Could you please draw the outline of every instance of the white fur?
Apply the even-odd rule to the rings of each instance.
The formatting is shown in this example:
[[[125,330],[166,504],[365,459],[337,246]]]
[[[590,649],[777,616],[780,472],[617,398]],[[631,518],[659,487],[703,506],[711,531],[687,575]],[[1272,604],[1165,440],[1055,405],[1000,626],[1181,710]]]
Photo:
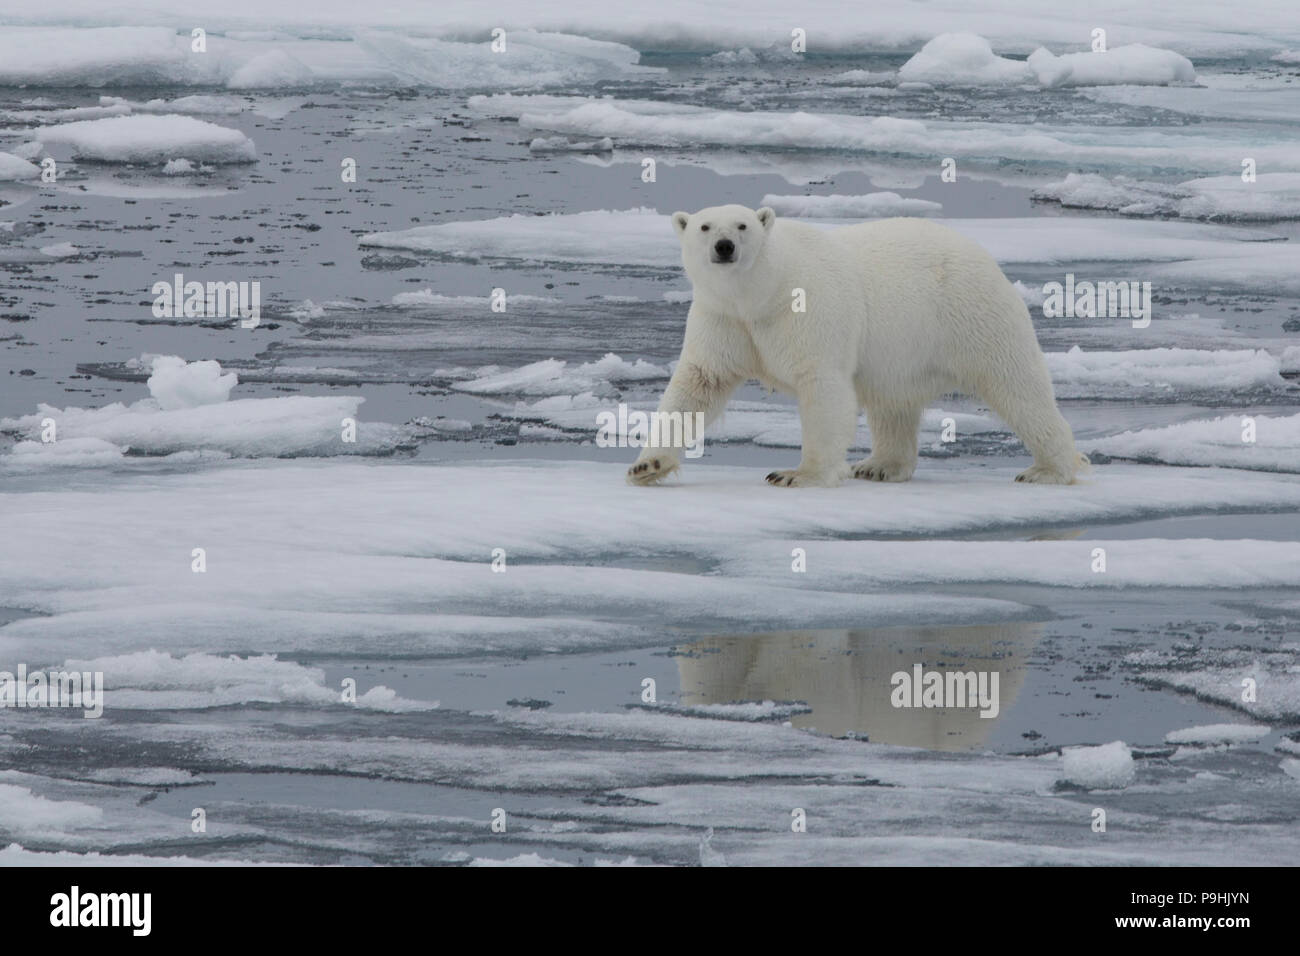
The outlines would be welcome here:
[[[976,394],[1010,425],[1036,459],[1016,480],[1070,483],[1086,460],[1076,450],[1070,428],[1057,409],[1050,379],[1026,306],[993,259],[974,242],[948,228],[922,219],[898,218],[825,230],[775,217],[772,210],[729,205],[671,217],[682,244],[683,264],[694,288],[681,357],[659,407],[662,412],[703,412],[707,421],[718,417],[735,387],[752,378],[797,396],[802,429],[802,460],[796,470],[771,473],[767,480],[776,485],[838,485],[846,476],[899,482],[911,478],[917,462],[917,434],[923,409],[946,391]],[[676,449],[646,448],[627,475],[635,483],[653,483],[677,468],[680,462]],[[872,456],[851,467],[845,460],[861,408],[865,408],[872,433]],[[735,244],[735,263],[717,263],[716,242],[726,239]],[[792,311],[794,289],[805,291],[807,312]]]

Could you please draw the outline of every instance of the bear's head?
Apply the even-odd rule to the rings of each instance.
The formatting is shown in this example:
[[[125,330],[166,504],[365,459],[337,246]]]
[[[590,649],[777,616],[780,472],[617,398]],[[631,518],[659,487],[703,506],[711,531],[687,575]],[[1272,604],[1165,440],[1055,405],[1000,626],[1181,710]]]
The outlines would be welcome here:
[[[755,210],[733,204],[707,208],[692,214],[677,211],[671,218],[682,247],[683,263],[689,276],[702,275],[708,270],[721,270],[730,273],[751,268],[757,260],[776,219],[774,211],[769,206]]]

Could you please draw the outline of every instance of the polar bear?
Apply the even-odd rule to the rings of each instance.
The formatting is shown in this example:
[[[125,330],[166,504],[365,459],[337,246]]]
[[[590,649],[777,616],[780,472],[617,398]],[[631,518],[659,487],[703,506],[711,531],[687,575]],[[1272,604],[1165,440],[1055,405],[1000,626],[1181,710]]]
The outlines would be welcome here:
[[[749,378],[797,397],[802,436],[802,458],[796,469],[771,472],[766,481],[777,486],[837,486],[847,476],[878,481],[907,481],[917,464],[919,424],[925,407],[947,391],[976,394],[1013,429],[1034,457],[1034,465],[1017,476],[1016,481],[1070,484],[1087,463],[1057,407],[1049,374],[1025,304],[990,255],[974,242],[951,229],[923,219],[898,218],[827,229],[776,217],[773,209],[726,205],[671,216],[694,293],[679,361],[659,405],[659,413],[702,413],[705,423],[719,416],[734,389]],[[653,484],[680,467],[679,448],[645,447],[626,475],[633,484]],[[871,456],[851,466],[845,460],[855,435],[859,410],[865,408],[872,436]],[[794,310],[802,294],[806,311]]]

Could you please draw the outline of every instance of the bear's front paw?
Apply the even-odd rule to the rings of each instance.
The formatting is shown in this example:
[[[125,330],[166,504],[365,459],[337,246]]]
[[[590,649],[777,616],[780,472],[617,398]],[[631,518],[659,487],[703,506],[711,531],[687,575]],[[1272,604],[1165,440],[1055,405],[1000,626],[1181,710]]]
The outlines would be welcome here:
[[[881,462],[869,458],[854,465],[852,472],[854,478],[865,480],[892,482],[900,482],[909,480],[913,475],[915,468],[915,464],[909,464]]]
[[[629,468],[626,477],[629,483],[639,485],[646,485],[655,484],[677,470],[679,466],[676,460],[667,456],[659,456],[651,458],[640,459]]]

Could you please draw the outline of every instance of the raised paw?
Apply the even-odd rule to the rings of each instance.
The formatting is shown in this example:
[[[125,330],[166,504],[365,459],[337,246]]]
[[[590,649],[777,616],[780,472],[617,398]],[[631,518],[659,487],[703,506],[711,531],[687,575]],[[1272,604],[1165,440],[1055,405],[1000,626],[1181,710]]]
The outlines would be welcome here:
[[[865,480],[888,482],[900,482],[909,480],[913,474],[915,465],[883,462],[877,462],[869,458],[853,466],[852,473],[854,478]]]
[[[626,476],[629,483],[640,485],[647,485],[656,483],[678,469],[678,462],[667,457],[657,457],[639,460],[629,468]]]

